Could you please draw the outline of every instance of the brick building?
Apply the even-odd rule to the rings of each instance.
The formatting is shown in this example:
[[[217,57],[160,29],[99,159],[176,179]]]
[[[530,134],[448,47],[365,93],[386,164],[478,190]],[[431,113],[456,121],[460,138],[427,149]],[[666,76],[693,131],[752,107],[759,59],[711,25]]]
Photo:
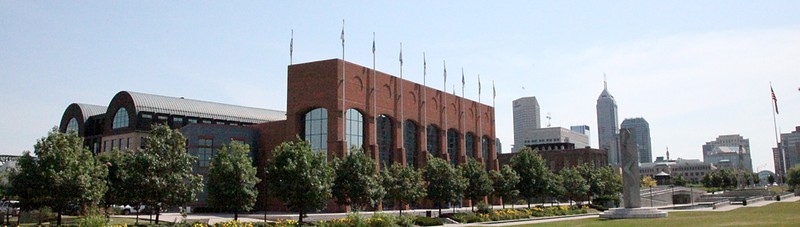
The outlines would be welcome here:
[[[565,146],[566,149],[550,150],[542,150],[538,151],[544,160],[548,168],[552,171],[557,172],[564,168],[573,167],[585,164],[592,164],[599,167],[608,165],[607,151],[603,149],[581,148],[574,148],[574,144],[554,144],[554,146]],[[510,164],[510,160],[518,153],[507,153],[505,154],[501,154],[498,158],[500,165]],[[538,150],[540,148],[534,148]]]

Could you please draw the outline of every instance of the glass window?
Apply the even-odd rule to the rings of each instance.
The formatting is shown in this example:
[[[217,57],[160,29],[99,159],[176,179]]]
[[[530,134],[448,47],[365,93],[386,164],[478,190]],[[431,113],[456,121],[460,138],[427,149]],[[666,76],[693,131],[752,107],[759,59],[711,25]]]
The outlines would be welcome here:
[[[458,157],[458,153],[459,133],[454,129],[449,129],[447,132],[447,151],[450,157],[450,160],[451,164],[456,165],[457,163]]]
[[[183,125],[183,121],[184,121],[182,117],[173,117],[173,127],[182,127]]]
[[[489,153],[490,149],[489,144],[489,140],[488,138],[484,136],[481,140],[481,144],[482,156],[483,160],[487,168],[489,165]]]
[[[120,149],[124,149],[128,148],[128,142],[127,144],[128,140],[126,139],[120,139]]]
[[[427,138],[427,149],[430,154],[434,156],[438,156],[440,152],[441,143],[440,138],[440,133],[439,135],[440,130],[436,126],[431,124],[427,126],[426,132]]]
[[[354,109],[348,109],[346,113],[346,131],[347,151],[349,154],[349,149],[354,146],[358,148],[363,148],[363,140],[364,136],[363,131],[363,115],[358,110]]]
[[[166,121],[168,118],[167,116],[159,116],[157,117],[159,121],[160,120]]]
[[[418,136],[416,124],[412,121],[406,120],[404,124],[403,131],[404,148],[406,153],[406,162],[408,166],[418,167],[417,160],[417,146],[418,142],[417,136]]]
[[[378,132],[378,143],[380,162],[381,166],[388,166],[392,164],[393,125],[392,120],[388,116],[384,115],[380,115],[377,120],[378,120],[377,128]]]
[[[305,126],[304,139],[310,141],[312,149],[316,152],[322,153],[323,155],[327,155],[327,131],[328,117],[327,110],[323,108],[317,108],[306,113],[305,118]]]
[[[210,161],[213,156],[213,139],[205,138],[199,138],[198,141],[197,152],[198,162],[198,166],[202,167],[206,167],[209,165]]]
[[[152,115],[150,114],[142,114],[142,118],[147,119],[152,119]]]
[[[71,118],[68,123],[65,132],[67,132],[68,133],[73,131],[77,133],[79,130],[78,123],[76,119],[75,118]]]
[[[191,123],[198,123],[198,120],[193,118],[188,118],[188,122]]]
[[[123,128],[129,126],[129,119],[127,110],[123,107],[118,109],[118,110],[114,116],[112,124],[112,128],[115,129]]]
[[[474,134],[470,133],[468,133],[466,134],[465,143],[465,150],[466,156],[471,158],[475,158],[475,145],[474,147],[475,138]]]
[[[211,120],[204,119],[203,121],[202,119],[202,123],[205,124],[211,124]]]

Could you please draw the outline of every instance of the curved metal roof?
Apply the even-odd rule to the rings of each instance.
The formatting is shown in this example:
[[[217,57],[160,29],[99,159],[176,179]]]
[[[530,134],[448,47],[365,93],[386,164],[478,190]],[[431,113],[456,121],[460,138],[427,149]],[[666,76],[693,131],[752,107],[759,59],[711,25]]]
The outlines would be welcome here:
[[[129,94],[133,101],[137,111],[142,112],[165,113],[165,114],[214,119],[231,121],[257,123],[261,123],[286,119],[285,112],[281,111],[272,110],[241,106],[189,99],[180,98],[149,94],[126,91],[122,91]]]
[[[102,106],[90,104],[76,103],[75,103],[79,108],[83,116],[83,119],[86,120],[90,117],[105,114],[107,110],[107,106]]]

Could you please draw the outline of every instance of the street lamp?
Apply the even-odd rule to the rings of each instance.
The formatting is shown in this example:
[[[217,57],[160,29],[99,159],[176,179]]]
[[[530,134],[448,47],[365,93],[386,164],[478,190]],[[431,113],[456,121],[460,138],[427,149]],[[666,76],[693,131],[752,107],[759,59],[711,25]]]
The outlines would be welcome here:
[[[652,185],[649,185],[650,191],[650,204],[652,208],[653,206],[653,196]]]

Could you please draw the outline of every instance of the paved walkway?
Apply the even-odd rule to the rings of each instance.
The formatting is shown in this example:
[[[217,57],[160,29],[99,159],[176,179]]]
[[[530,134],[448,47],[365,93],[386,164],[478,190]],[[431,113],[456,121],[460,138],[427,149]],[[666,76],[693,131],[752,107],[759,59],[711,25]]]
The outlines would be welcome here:
[[[552,217],[538,218],[521,221],[498,222],[484,223],[456,224],[444,224],[448,227],[469,226],[509,226],[542,223],[590,218],[597,218],[599,214],[587,214],[562,217]],[[750,204],[746,206],[736,205],[731,205],[720,207],[716,209],[706,208],[687,210],[663,210],[667,212],[691,212],[695,211],[706,212],[715,212],[728,211],[744,207],[759,207],[778,202],[793,202],[800,201],[800,196],[794,196],[780,201],[761,201]],[[186,217],[187,221],[198,220],[211,224],[228,221],[233,219],[233,214],[191,214]],[[338,218],[346,217],[347,213],[322,213],[318,214],[311,214],[303,220],[311,221],[328,220]],[[282,219],[297,219],[298,215],[293,213],[267,213],[267,219],[272,221]],[[259,222],[264,221],[264,213],[260,214],[239,214],[239,220],[245,222]],[[158,218],[162,221],[173,222],[180,222],[184,218],[178,213],[164,213]],[[416,209],[412,210],[403,211],[403,215],[412,213],[415,215],[424,216],[427,211],[431,211],[435,216],[438,212],[438,209]],[[139,215],[140,222],[148,222],[150,219],[150,215]],[[135,215],[116,215],[113,217],[120,217],[135,218]],[[374,212],[369,211],[360,213],[365,216],[371,216]],[[463,212],[470,210],[470,208],[457,208],[456,211]],[[455,209],[443,209],[442,213],[452,213]],[[390,211],[383,211],[383,213],[398,214],[395,209]],[[495,206],[495,209],[500,209],[500,206]],[[528,207],[526,206],[514,206],[517,207]],[[505,207],[510,209],[510,206]]]

